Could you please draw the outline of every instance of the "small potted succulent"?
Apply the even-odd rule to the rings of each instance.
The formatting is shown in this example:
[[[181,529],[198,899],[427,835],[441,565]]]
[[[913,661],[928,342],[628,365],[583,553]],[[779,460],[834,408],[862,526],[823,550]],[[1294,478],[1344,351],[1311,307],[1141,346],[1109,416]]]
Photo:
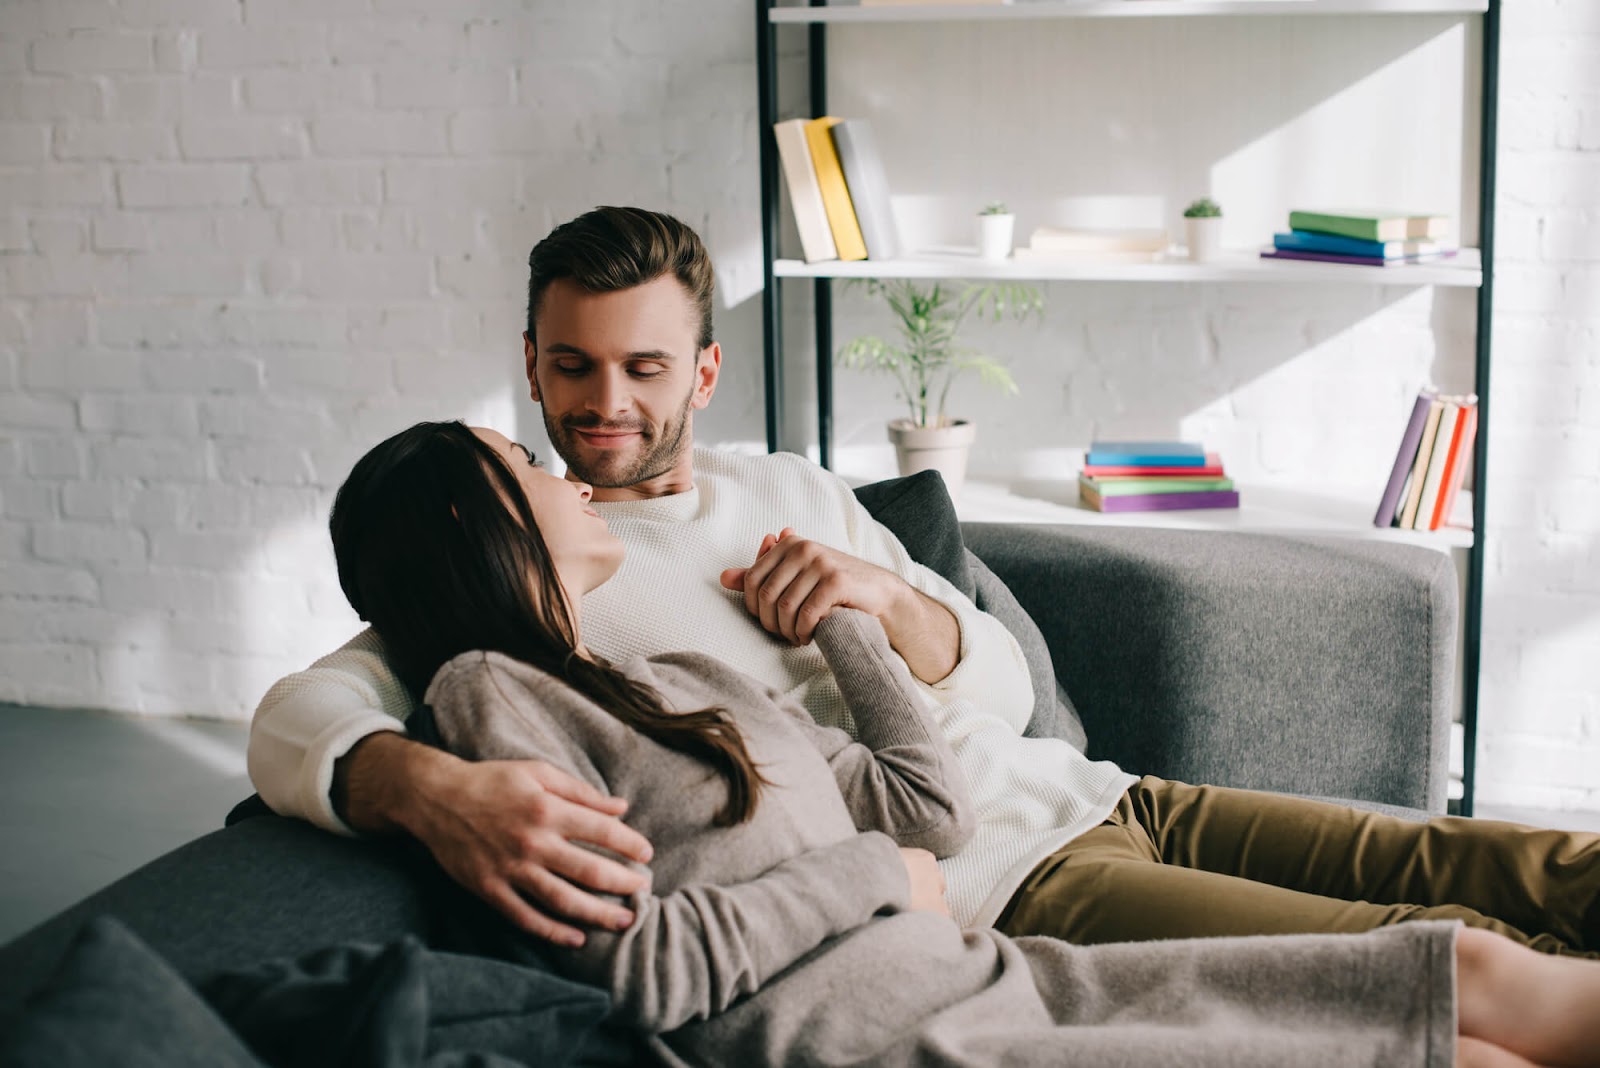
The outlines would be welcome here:
[[[855,338],[839,350],[836,361],[843,367],[888,372],[896,378],[909,409],[909,418],[890,419],[887,432],[895,447],[902,476],[927,469],[939,469],[953,498],[960,493],[976,428],[969,420],[948,418],[944,407],[954,379],[968,371],[975,372],[983,383],[1010,395],[1017,393],[1017,386],[1006,366],[979,351],[956,344],[957,331],[968,315],[996,322],[1009,318],[1019,322],[1043,313],[1043,295],[1032,285],[1010,282],[953,284],[946,281],[923,282],[904,279],[865,279],[850,282],[875,297],[882,297],[894,316],[899,336],[891,341],[872,336]]]
[[[1222,208],[1209,197],[1201,197],[1190,204],[1183,212],[1186,224],[1189,258],[1195,262],[1209,262],[1217,259],[1221,251]]]
[[[986,260],[1004,260],[1011,254],[1013,242],[1015,217],[1004,202],[994,201],[984,206],[978,214],[978,255]]]

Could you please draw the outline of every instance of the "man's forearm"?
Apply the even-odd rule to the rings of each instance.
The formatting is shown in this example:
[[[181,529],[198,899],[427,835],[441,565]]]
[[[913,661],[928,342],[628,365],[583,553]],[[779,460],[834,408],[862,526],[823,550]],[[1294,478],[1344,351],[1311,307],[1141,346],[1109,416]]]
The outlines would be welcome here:
[[[415,834],[415,821],[422,807],[416,804],[420,794],[425,797],[428,785],[446,772],[456,757],[387,730],[364,737],[335,763],[331,794],[334,811],[352,828],[362,833],[380,834],[407,831]]]
[[[918,679],[929,684],[937,683],[951,673],[960,661],[960,625],[955,615],[944,604],[906,584],[907,595],[897,607],[881,620],[890,643]]]

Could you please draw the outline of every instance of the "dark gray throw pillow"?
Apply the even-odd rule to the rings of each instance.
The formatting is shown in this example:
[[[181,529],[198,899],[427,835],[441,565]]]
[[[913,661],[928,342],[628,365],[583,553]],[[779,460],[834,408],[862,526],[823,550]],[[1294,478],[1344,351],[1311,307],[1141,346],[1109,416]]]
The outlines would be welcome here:
[[[605,992],[539,970],[488,958],[435,951],[408,936],[387,944],[350,943],[331,946],[295,959],[282,958],[208,979],[199,987],[205,998],[267,1064],[281,1068],[329,1068],[434,1064],[437,1053],[449,1052],[453,1063],[559,1066],[575,1062],[592,1032],[610,1009]]]
[[[912,559],[940,575],[1004,625],[1017,640],[1027,662],[1034,695],[1033,713],[1024,734],[1029,737],[1058,737],[1082,751],[1086,748],[1086,733],[1063,688],[1058,684],[1046,641],[1036,625],[1002,581],[963,545],[958,517],[941,476],[932,470],[858,487],[854,493],[869,513],[899,539]]]
[[[149,1068],[263,1068],[262,1063],[172,967],[118,920],[103,915],[84,925],[50,981],[30,998],[19,1023],[0,1050],[0,1064],[22,1068],[102,1068],[107,1065]]]

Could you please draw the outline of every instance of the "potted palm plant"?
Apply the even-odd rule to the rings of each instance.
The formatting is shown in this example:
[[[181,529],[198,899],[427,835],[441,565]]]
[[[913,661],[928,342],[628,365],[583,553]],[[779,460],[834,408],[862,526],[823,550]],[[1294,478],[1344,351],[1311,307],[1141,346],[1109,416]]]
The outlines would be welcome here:
[[[961,489],[976,428],[966,419],[951,419],[946,413],[946,402],[955,379],[968,372],[977,373],[980,381],[1007,394],[1016,394],[1017,386],[1006,366],[980,351],[956,344],[958,329],[969,316],[999,322],[1009,318],[1019,322],[1043,312],[1043,297],[1034,286],[1012,282],[974,283],[924,282],[907,279],[862,279],[850,284],[863,286],[869,295],[883,298],[896,319],[898,335],[892,342],[876,336],[857,337],[841,348],[835,361],[843,367],[892,373],[909,408],[909,417],[890,420],[887,433],[895,445],[901,475],[932,468],[940,471],[953,497]]]

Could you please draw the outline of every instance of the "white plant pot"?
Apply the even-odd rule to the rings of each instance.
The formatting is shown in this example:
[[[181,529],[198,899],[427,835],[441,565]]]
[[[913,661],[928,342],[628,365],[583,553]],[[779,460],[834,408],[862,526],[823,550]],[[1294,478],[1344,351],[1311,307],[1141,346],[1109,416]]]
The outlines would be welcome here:
[[[888,424],[888,436],[895,445],[900,474],[904,476],[930,469],[940,471],[952,500],[958,497],[964,482],[970,448],[975,438],[975,425],[965,420],[956,420],[944,427],[920,427],[908,419],[895,419]]]
[[[1015,215],[1010,213],[979,215],[977,240],[979,257],[986,260],[1003,260],[1009,257],[1013,246]]]
[[[1221,257],[1221,233],[1223,221],[1221,217],[1186,217],[1187,242],[1190,260],[1194,262],[1212,262]]]

